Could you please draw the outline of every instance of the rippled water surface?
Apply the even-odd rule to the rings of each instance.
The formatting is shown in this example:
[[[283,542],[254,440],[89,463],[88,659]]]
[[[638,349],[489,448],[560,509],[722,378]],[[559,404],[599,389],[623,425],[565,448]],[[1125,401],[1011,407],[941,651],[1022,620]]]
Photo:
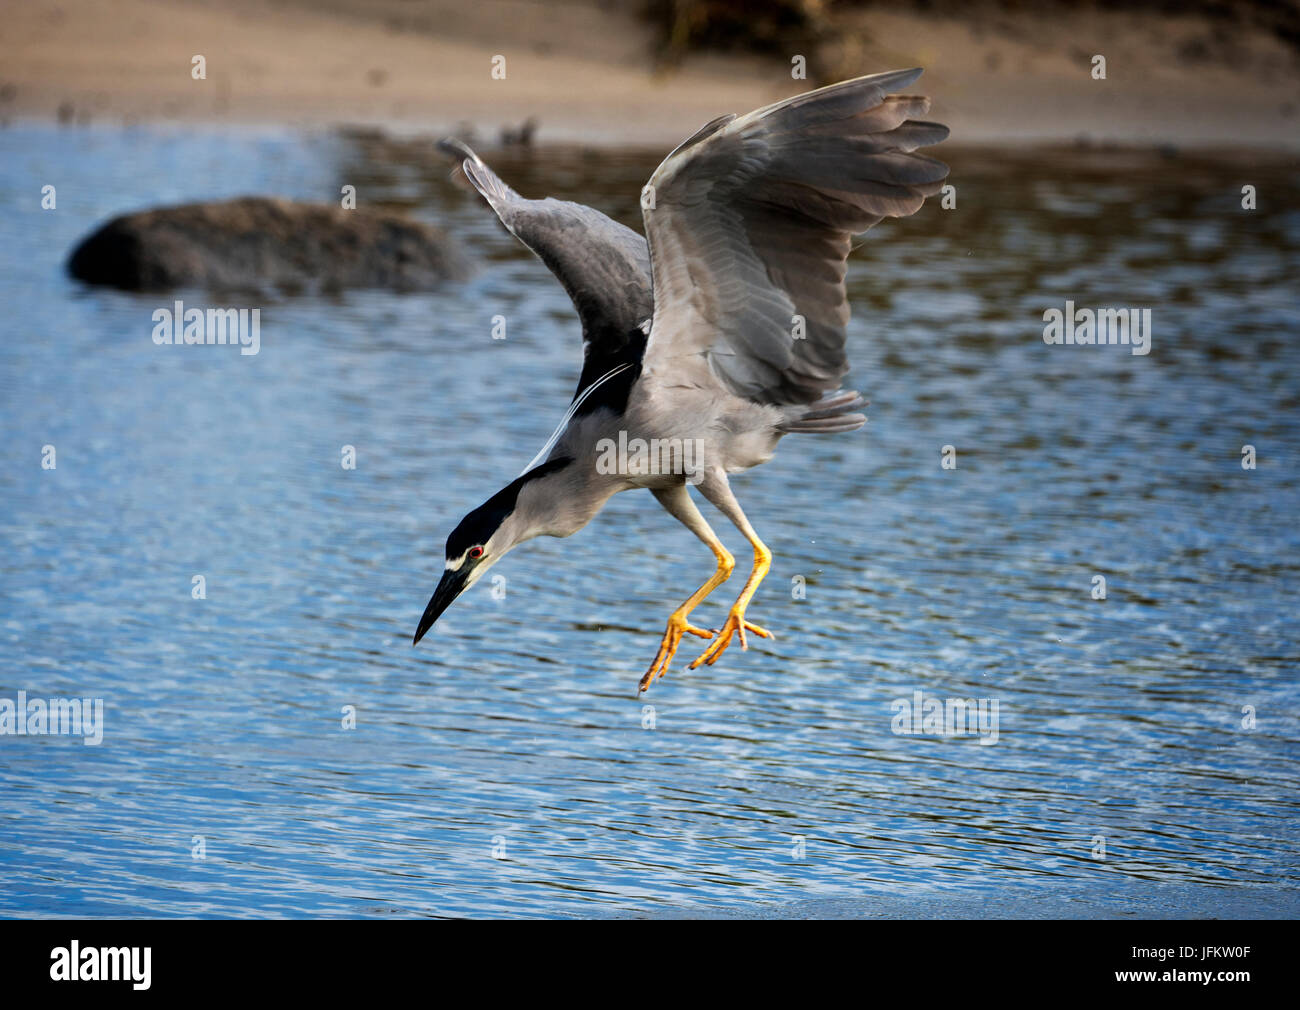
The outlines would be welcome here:
[[[0,492],[0,698],[82,695],[105,700],[103,745],[53,737],[0,737],[0,913],[27,915],[600,915],[825,902],[975,910],[1013,889],[1031,902],[1084,893],[1093,903],[1163,884],[1197,896],[1173,911],[1296,907],[1300,493],[1300,191],[1294,163],[1274,157],[1060,150],[1051,154],[949,150],[958,205],[875,228],[850,261],[852,385],[872,398],[869,426],[854,435],[786,438],[772,463],[732,482],[776,560],[750,614],[780,636],[688,674],[689,642],[667,681],[634,696],[668,612],[711,571],[711,557],[644,493],[624,494],[575,538],[535,541],[504,561],[505,599],[480,582],[414,651],[409,639],[441,569],[443,539],[462,515],[515,475],[547,437],[570,397],[580,355],[575,315],[551,276],[454,185],[429,147],[355,135],[22,129],[0,131]],[[419,295],[275,296],[262,303],[261,354],[153,345],[151,313],[170,299],[85,289],[61,272],[74,241],[107,216],[148,205],[257,192],[331,201],[349,183],[364,204],[398,207],[442,226],[477,264],[472,281]],[[493,159],[522,193],[578,197],[630,222],[657,154],[542,151]],[[1152,308],[1154,351],[1044,345],[1042,312],[1065,303]],[[893,733],[893,703],[915,693],[998,702],[998,742]],[[720,623],[735,582],[698,613]],[[743,539],[718,516],[715,526],[743,561]],[[1241,210],[1244,184],[1258,187],[1259,210]],[[44,185],[56,186],[57,210],[39,209]],[[56,446],[57,470],[41,469],[42,446]],[[507,339],[492,340],[492,316],[507,318]],[[206,577],[207,599],[190,598],[194,575]],[[340,466],[342,446],[356,447],[356,470]],[[957,469],[940,467],[943,446],[956,447]]]

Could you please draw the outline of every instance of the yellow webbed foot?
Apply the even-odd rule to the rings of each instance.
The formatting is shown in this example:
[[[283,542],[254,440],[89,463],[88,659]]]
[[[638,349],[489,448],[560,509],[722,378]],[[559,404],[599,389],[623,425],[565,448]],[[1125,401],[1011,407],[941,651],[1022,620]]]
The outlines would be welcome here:
[[[689,634],[706,639],[711,639],[717,633],[716,629],[702,629],[689,624],[681,613],[676,612],[670,617],[658,651],[649,668],[639,683],[639,693],[647,690],[654,680],[665,675],[684,634]]]
[[[726,649],[734,636],[738,636],[742,649],[747,649],[746,631],[751,632],[762,638],[775,639],[775,635],[766,629],[747,621],[744,616],[744,608],[733,608],[717,637],[704,653],[689,665],[688,669],[694,669],[702,665],[712,665]]]

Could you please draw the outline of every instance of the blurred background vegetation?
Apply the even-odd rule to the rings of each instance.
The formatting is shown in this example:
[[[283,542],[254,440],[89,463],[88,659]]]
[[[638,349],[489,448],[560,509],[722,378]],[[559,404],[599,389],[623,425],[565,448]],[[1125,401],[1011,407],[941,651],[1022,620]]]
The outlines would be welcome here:
[[[1205,34],[1181,45],[1178,56],[1189,62],[1224,62],[1232,65],[1248,57],[1231,40],[1234,30],[1265,30],[1300,55],[1300,4],[1283,0],[1094,0],[1082,3],[1071,0],[910,0],[887,2],[877,0],[645,0],[644,12],[658,29],[658,57],[667,65],[677,64],[689,53],[700,50],[763,53],[788,60],[792,51],[808,56],[808,78],[822,84],[858,73],[854,56],[871,31],[862,24],[873,13],[909,10],[917,14],[1008,29],[1019,19],[1049,17],[1054,12],[1075,14],[1093,8],[1098,14],[1115,13],[1199,18],[1205,22]]]

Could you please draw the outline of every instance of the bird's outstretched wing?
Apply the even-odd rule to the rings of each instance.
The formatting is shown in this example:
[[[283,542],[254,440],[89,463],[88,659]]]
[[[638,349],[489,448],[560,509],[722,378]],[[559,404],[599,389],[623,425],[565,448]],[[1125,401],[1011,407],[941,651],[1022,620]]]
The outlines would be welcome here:
[[[890,93],[913,84],[921,69],[866,76],[801,95],[742,116],[716,119],[672,152],[653,174],[643,208],[653,267],[653,321],[642,372],[668,384],[718,381],[734,393],[767,404],[811,403],[836,387],[847,370],[845,335],[849,309],[844,281],[851,237],[887,217],[909,216],[940,189],[949,171],[941,162],[912,152],[948,137],[944,126],[911,118],[928,113],[929,99]]]
[[[639,363],[646,335],[638,326],[651,317],[653,308],[649,253],[644,237],[586,205],[553,199],[526,200],[503,182],[469,147],[457,140],[442,140],[439,148],[462,159],[462,171],[512,234],[537,255],[562,284],[578,311],[584,338],[584,368],[577,395],[608,370],[629,359]]]

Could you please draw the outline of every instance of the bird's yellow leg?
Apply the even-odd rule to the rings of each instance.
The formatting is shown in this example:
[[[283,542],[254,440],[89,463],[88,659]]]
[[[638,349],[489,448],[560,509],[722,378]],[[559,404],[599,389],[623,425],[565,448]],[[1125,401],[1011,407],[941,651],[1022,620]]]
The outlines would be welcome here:
[[[694,669],[702,665],[712,665],[728,646],[733,636],[738,635],[743,649],[747,649],[746,631],[751,632],[763,638],[776,638],[771,632],[747,621],[745,615],[747,606],[769,569],[772,556],[771,552],[751,530],[746,533],[754,549],[754,564],[750,575],[740,595],[732,607],[720,632],[703,654],[690,664],[689,669]]]
[[[678,648],[683,634],[689,634],[706,639],[711,638],[718,632],[695,627],[688,622],[688,616],[714,589],[729,578],[734,568],[734,559],[721,543],[715,539],[709,544],[715,555],[717,566],[713,575],[669,616],[666,629],[657,654],[639,684],[639,691],[644,692],[656,678],[665,674]]]

